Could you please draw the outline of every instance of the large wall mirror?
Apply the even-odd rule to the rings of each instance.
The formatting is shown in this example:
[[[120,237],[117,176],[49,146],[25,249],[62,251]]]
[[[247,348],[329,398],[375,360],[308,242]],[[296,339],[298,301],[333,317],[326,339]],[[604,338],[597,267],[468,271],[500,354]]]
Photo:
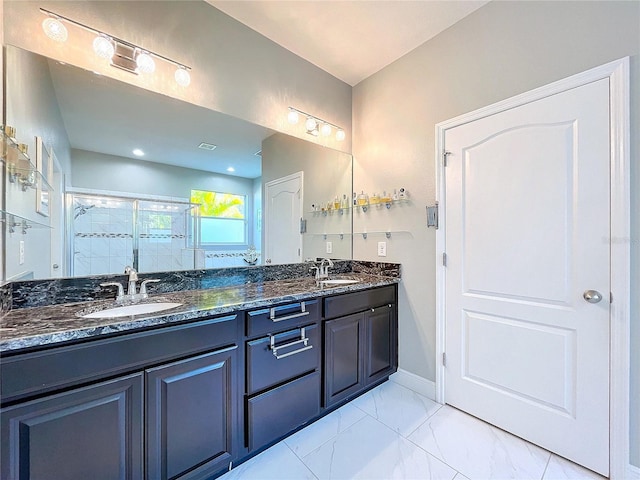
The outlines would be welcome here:
[[[15,128],[14,142],[26,144],[29,163],[19,151],[7,156],[4,180],[5,253],[4,280],[18,280],[122,273],[126,265],[134,265],[142,272],[228,267],[267,263],[293,263],[313,257],[352,258],[352,156],[259,126],[229,116],[130,85],[11,46],[6,46],[6,124]],[[21,167],[33,163],[35,175]]]

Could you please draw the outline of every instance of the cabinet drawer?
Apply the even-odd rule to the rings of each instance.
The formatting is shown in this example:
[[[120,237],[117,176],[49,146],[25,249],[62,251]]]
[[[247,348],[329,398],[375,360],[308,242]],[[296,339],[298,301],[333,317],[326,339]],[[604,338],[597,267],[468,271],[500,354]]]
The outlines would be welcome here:
[[[382,287],[363,291],[328,297],[324,299],[324,315],[325,319],[333,318],[363,311],[368,309],[386,304],[396,304],[396,285]]]
[[[321,345],[318,324],[311,324],[297,329],[247,342],[247,393],[252,394],[259,391],[318,368]]]
[[[247,336],[252,336],[278,332],[297,327],[307,323],[312,323],[319,319],[320,315],[320,302],[316,299],[314,300],[309,300],[256,310],[248,312],[247,317]]]
[[[247,407],[248,421],[248,446],[250,451],[260,448],[290,432],[318,415],[320,411],[320,373],[316,372],[249,399]]]
[[[0,378],[3,404],[74,385],[141,368],[183,356],[237,343],[238,331],[237,315],[233,314],[190,323],[167,327],[78,344],[4,358],[0,358]]]

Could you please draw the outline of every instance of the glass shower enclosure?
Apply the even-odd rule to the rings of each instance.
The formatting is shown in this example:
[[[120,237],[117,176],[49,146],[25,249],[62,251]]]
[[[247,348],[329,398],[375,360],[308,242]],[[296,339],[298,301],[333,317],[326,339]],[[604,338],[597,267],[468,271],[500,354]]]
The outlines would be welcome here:
[[[184,201],[134,198],[80,193],[69,193],[66,200],[67,210],[68,263],[67,268],[70,276],[82,276],[112,274],[122,274],[126,266],[131,266],[141,272],[153,272],[202,268],[205,258],[197,244],[195,230],[199,224],[197,205]]]

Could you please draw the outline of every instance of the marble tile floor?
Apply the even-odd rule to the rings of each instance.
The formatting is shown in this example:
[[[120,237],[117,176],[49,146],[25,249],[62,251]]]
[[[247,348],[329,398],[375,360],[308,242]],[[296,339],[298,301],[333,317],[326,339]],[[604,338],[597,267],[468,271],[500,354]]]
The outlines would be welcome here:
[[[390,380],[330,414],[237,467],[220,478],[224,480],[343,480],[352,479],[375,480],[405,479],[464,480],[512,479],[533,480],[601,480],[605,478],[451,407],[440,405]]]

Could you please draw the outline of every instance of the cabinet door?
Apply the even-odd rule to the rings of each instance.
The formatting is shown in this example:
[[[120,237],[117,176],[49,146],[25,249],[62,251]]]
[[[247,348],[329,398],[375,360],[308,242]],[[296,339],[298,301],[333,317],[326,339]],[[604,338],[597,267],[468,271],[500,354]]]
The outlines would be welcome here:
[[[324,324],[325,351],[324,372],[325,386],[324,398],[326,407],[342,400],[361,389],[364,385],[364,371],[363,364],[365,340],[364,331],[364,314],[355,314],[328,321]]]
[[[142,447],[143,435],[143,374],[137,374],[75,390],[6,408],[1,410],[1,478],[8,480],[48,480],[52,479],[85,480],[143,479]]]
[[[159,480],[178,478],[185,479],[206,478],[226,467],[232,459],[237,425],[236,391],[240,388],[235,379],[237,347],[230,348],[206,354],[147,370],[147,475],[149,479]]]
[[[372,383],[383,378],[388,376],[395,371],[397,364],[397,333],[395,309],[393,303],[385,306],[374,308],[365,313],[366,345],[365,374],[367,383]]]

